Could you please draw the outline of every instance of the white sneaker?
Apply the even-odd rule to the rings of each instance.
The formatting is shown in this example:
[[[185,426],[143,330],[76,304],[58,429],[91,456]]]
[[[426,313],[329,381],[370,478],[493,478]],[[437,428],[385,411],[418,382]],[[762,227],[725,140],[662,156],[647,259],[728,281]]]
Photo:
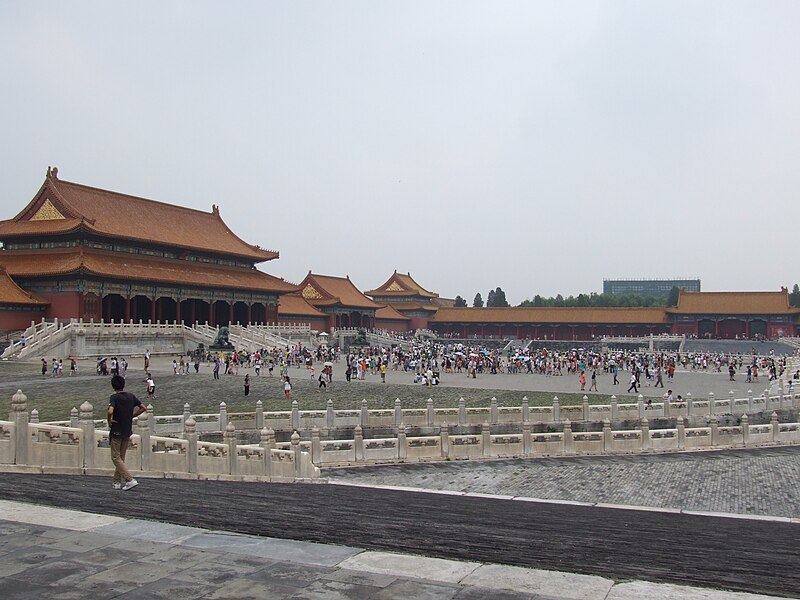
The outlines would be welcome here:
[[[138,485],[138,483],[136,479],[130,479],[132,480],[126,482],[121,488],[124,492],[125,491],[129,490]]]
[[[122,483],[118,482],[114,482],[112,486],[114,490],[118,490],[122,489]]]

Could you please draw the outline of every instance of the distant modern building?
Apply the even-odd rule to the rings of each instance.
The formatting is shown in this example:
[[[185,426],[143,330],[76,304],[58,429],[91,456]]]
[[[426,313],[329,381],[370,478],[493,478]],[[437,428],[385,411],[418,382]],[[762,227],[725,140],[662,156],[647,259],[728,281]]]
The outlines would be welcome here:
[[[700,279],[604,279],[603,284],[603,294],[608,295],[626,295],[631,294],[644,296],[661,297],[668,297],[673,287],[675,287],[691,292],[701,292],[701,284]]]

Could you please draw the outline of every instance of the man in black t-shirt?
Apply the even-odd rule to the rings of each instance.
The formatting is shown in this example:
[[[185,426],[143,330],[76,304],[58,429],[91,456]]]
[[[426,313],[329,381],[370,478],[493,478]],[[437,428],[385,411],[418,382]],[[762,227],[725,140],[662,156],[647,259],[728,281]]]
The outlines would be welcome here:
[[[139,484],[131,475],[124,463],[126,453],[132,433],[132,423],[134,418],[146,412],[146,408],[135,395],[124,391],[125,378],[116,374],[112,379],[112,386],[115,392],[110,398],[107,414],[110,436],[111,459],[115,467],[113,482],[114,489],[128,490]]]

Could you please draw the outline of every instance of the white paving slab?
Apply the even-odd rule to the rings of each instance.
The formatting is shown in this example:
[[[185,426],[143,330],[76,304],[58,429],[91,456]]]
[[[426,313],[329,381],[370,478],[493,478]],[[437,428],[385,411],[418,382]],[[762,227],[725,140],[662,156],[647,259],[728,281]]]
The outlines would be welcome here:
[[[82,512],[10,501],[0,500],[0,514],[4,520],[59,528],[77,531],[86,531],[107,525],[123,522],[124,518],[86,513]]]
[[[124,523],[117,523],[99,528],[98,532],[130,538],[149,541],[176,544],[197,535],[204,534],[205,530],[186,526],[136,519],[129,519]]]
[[[659,584],[639,581],[616,584],[608,594],[607,600],[639,600],[647,598],[662,600],[775,600],[774,596],[717,590],[667,584]]]
[[[339,563],[339,567],[351,570],[413,578],[450,583],[458,583],[479,567],[481,563],[456,561],[441,559],[382,552],[366,551]]]
[[[488,564],[481,566],[460,582],[465,585],[471,585],[500,590],[508,590],[568,600],[604,600],[614,584],[613,580],[591,575],[574,574],[510,566]]]

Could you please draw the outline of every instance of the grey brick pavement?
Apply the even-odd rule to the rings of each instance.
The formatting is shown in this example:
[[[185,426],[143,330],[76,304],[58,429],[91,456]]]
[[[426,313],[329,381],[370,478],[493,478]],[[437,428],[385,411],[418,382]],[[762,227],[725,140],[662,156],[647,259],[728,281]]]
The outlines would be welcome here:
[[[639,456],[634,455],[489,461],[485,462],[454,462],[326,470],[323,474],[333,480],[364,484],[409,487],[586,502],[800,518],[800,446],[778,448]]]

